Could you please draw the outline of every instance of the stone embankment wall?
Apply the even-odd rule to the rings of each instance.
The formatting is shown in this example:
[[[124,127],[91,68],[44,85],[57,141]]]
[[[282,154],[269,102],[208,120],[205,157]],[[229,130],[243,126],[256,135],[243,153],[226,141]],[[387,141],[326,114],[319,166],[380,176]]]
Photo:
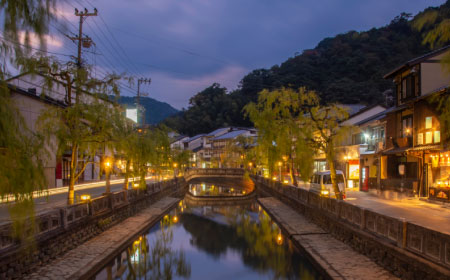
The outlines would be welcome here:
[[[318,194],[270,180],[259,176],[253,176],[257,189],[277,198],[290,206],[331,234],[337,239],[342,241],[351,246],[354,250],[367,256],[397,276],[404,279],[450,279],[450,236],[414,224],[407,221],[390,217],[328,197],[322,197]]]
[[[18,278],[34,270],[39,266],[43,265],[63,254],[118,223],[146,208],[163,197],[170,195],[183,196],[186,190],[186,181],[182,178],[148,184],[145,189],[135,189],[125,190],[98,197],[86,203],[71,205],[39,214],[36,218],[37,222],[34,247],[27,249],[11,237],[11,224],[0,225],[0,279],[11,279]]]

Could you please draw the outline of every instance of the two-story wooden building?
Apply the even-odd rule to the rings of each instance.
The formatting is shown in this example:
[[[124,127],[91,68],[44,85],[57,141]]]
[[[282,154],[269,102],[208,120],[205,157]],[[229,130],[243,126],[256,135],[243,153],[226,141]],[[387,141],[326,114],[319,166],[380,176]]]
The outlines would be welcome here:
[[[409,196],[414,195],[435,197],[439,196],[448,200],[448,188],[439,188],[448,184],[450,173],[450,161],[446,145],[442,145],[440,120],[436,100],[441,94],[448,94],[450,82],[450,74],[443,67],[441,63],[444,56],[449,54],[450,46],[448,46],[409,61],[385,75],[385,79],[392,79],[395,84],[396,103],[395,108],[386,114],[386,147],[381,156],[381,177],[380,188],[384,191],[394,191]]]

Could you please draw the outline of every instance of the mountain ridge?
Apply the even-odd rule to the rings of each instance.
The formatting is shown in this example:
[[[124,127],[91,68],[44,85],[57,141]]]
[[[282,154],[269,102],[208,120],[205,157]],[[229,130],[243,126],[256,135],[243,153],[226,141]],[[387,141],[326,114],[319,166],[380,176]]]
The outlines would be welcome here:
[[[140,105],[145,108],[145,124],[159,124],[163,120],[178,113],[179,111],[166,102],[162,102],[150,97],[140,97]],[[120,96],[117,102],[122,105],[123,105],[127,108],[136,108],[136,97],[124,96]]]
[[[283,87],[295,88],[304,87],[317,92],[323,103],[333,102],[350,104],[361,103],[366,105],[381,104],[390,105],[388,100],[392,100],[393,81],[383,79],[385,74],[407,61],[434,50],[429,46],[422,43],[425,34],[440,22],[450,17],[450,0],[438,7],[430,7],[419,13],[414,17],[406,13],[402,13],[386,25],[381,27],[359,32],[351,31],[321,40],[314,49],[304,50],[301,54],[287,59],[278,65],[267,68],[256,69],[244,76],[238,89],[228,93],[226,89],[215,83],[197,94],[190,99],[188,108],[177,115],[167,118],[163,123],[183,134],[194,135],[200,133],[204,133],[223,126],[249,126],[253,124],[242,114],[242,109],[247,103],[257,101],[258,93],[264,89],[273,89]],[[438,12],[437,20],[420,31],[413,27],[414,22],[424,13],[433,10]]]

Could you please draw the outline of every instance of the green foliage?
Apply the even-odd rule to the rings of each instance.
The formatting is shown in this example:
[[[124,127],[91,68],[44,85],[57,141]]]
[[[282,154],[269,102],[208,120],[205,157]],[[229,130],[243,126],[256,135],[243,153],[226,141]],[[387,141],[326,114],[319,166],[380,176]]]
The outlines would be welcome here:
[[[221,87],[219,84],[215,83],[214,84],[200,92],[191,98],[189,102],[190,106],[189,110],[184,110],[178,114],[165,120],[163,123],[169,127],[182,133],[192,136],[196,134],[209,132],[217,128],[233,124],[241,118],[240,113],[242,106],[238,105],[231,95],[226,93],[226,88]]]
[[[13,224],[13,236],[24,243],[30,245],[34,231],[34,206],[32,197],[34,191],[42,191],[46,186],[46,181],[44,175],[44,158],[46,151],[42,137],[28,129],[17,109],[11,101],[10,92],[5,81],[7,57],[13,65],[27,62],[22,58],[30,52],[30,33],[32,32],[38,36],[42,45],[46,45],[42,39],[48,28],[48,24],[52,17],[53,0],[44,1],[36,0],[5,0],[0,2],[0,9],[2,13],[3,29],[3,39],[0,46],[0,56],[4,59],[0,65],[0,195],[2,199],[10,195],[14,197],[15,203],[8,206]],[[25,42],[19,43],[20,32],[24,32]]]
[[[311,132],[307,128],[299,126],[298,121],[305,112],[304,103],[304,89],[297,91],[287,88],[272,91],[264,90],[259,94],[258,103],[251,103],[244,107],[245,112],[258,130],[258,144],[263,154],[267,154],[267,166],[271,175],[276,168],[277,162],[289,161],[291,166],[291,176],[294,183],[296,182],[294,175],[294,165],[302,167],[301,171],[308,172],[301,175],[304,177],[309,176],[310,168],[306,169],[307,166],[312,166],[312,162],[304,159],[311,159],[314,154],[314,150],[308,148],[305,139]],[[298,155],[302,155],[305,158],[299,158]]]
[[[324,152],[331,171],[331,176],[334,187],[338,191],[335,179],[336,173],[334,167],[335,153],[334,149],[336,145],[348,132],[352,128],[341,124],[350,116],[345,109],[337,104],[321,105],[320,99],[314,91],[309,91],[303,87],[296,90],[285,88],[272,91],[264,90],[259,94],[258,103],[250,103],[244,109],[247,114],[258,130],[258,144],[267,158],[267,166],[271,175],[274,171],[277,162],[290,161],[292,182],[296,182],[293,170],[298,169],[303,180],[307,180],[311,174],[315,154]]]

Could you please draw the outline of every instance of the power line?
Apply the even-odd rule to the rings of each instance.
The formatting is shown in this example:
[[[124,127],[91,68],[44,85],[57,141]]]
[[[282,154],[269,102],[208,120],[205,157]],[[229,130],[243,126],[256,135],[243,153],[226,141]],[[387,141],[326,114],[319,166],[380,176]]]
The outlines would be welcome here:
[[[0,39],[6,42],[12,43],[13,44],[17,44],[26,48],[29,48],[38,52],[47,53],[57,55],[66,56],[71,57],[71,55],[62,53],[54,52],[46,50],[44,50],[23,44],[16,41],[11,40],[7,39],[2,36],[0,36]]]

